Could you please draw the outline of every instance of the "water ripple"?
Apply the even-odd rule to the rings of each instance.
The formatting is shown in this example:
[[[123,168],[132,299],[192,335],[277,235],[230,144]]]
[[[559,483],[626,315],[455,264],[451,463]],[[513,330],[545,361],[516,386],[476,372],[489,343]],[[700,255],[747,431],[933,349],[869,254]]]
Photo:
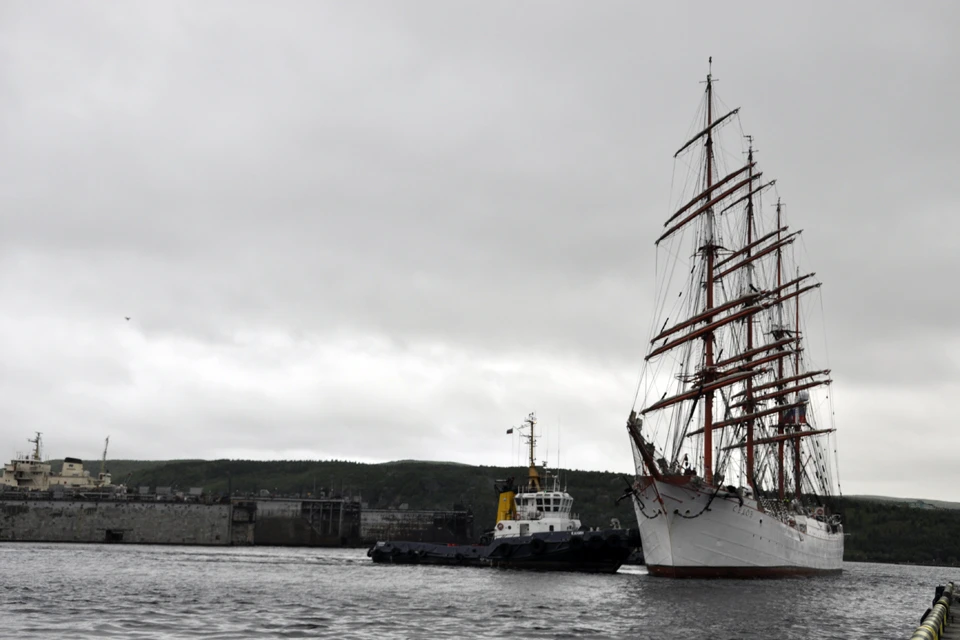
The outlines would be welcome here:
[[[678,581],[651,578],[642,567],[626,567],[613,576],[531,573],[486,569],[373,565],[363,550],[264,548],[218,548],[105,545],[12,544],[0,544],[0,571],[5,578],[0,600],[5,635],[30,640],[69,634],[78,640],[97,638],[459,638],[463,637],[620,638],[701,637],[721,639],[772,637],[787,639],[908,637],[933,595],[933,587],[959,577],[950,569],[849,563],[841,576],[770,581]]]

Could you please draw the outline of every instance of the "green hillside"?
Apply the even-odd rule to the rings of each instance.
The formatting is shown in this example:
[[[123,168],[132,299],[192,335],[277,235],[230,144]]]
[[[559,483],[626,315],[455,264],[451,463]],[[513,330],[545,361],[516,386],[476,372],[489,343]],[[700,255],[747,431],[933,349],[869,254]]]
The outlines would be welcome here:
[[[341,461],[254,461],[216,460],[212,461],[180,461],[143,467],[133,472],[127,484],[132,487],[141,486],[203,487],[209,493],[226,493],[229,485],[233,492],[254,493],[264,489],[280,494],[317,495],[321,491],[357,496],[372,508],[395,508],[405,503],[412,509],[452,509],[456,503],[474,511],[478,528],[491,528],[495,523],[497,498],[493,481],[510,477],[523,479],[528,471],[519,468],[477,467],[463,464],[409,461],[369,464]],[[611,518],[619,518],[627,527],[634,517],[629,501],[614,505],[625,485],[618,474],[583,471],[561,471],[561,480],[574,498],[574,507],[586,526],[609,526]]]
[[[910,507],[914,501],[879,500],[867,498],[843,498],[839,504],[839,511],[843,514],[845,531],[848,535],[845,541],[845,560],[856,561],[920,564],[942,566],[960,566],[960,511],[954,508]]]
[[[130,484],[128,481],[135,472],[180,461],[152,461],[130,460],[107,460],[106,470],[112,474],[114,484]],[[100,460],[83,460],[84,469],[94,476],[100,472]],[[58,459],[48,460],[53,472],[58,473],[62,471],[63,459]],[[182,461],[185,462],[198,463],[202,460]]]
[[[480,467],[456,463],[401,461],[378,464],[366,464],[344,461],[255,461],[225,460],[137,461],[115,460],[106,464],[116,481],[132,487],[142,486],[202,487],[211,494],[226,494],[229,486],[234,492],[254,493],[264,489],[285,495],[316,495],[320,492],[357,496],[372,508],[395,508],[405,503],[412,509],[450,509],[459,504],[474,511],[478,532],[495,525],[496,503],[494,480],[508,477],[525,478],[526,468]],[[853,496],[832,500],[831,508],[843,515],[846,534],[845,555],[846,560],[960,566],[960,511],[955,503],[870,496]],[[618,518],[623,526],[636,527],[636,520],[628,500],[615,505],[625,486],[620,473],[562,470],[562,483],[575,499],[575,508],[585,526],[609,526],[611,518]]]

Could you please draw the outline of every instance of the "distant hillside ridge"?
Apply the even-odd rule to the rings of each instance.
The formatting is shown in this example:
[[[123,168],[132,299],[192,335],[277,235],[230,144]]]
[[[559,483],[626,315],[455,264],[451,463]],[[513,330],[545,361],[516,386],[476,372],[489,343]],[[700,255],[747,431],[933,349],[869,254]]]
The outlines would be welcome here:
[[[202,487],[209,493],[243,492],[254,493],[264,490],[280,494],[317,495],[321,493],[359,497],[370,508],[397,508],[404,503],[411,509],[451,509],[457,504],[474,511],[478,528],[492,528],[495,524],[497,497],[494,487],[495,481],[512,477],[522,482],[528,472],[526,468],[476,466],[458,463],[407,460],[373,464],[334,460],[326,461],[268,461],[214,460],[210,461],[175,461],[141,466],[131,471],[125,480],[114,472],[114,480],[132,487],[143,486]],[[567,489],[574,498],[574,508],[586,526],[608,527],[614,517],[627,527],[636,519],[629,501],[615,502],[625,489],[624,474],[574,470],[559,470],[560,486]],[[108,469],[114,464],[108,460]]]
[[[902,498],[882,496],[866,495],[852,495],[847,497],[854,499],[892,503],[904,504],[918,508],[930,508],[955,509],[960,510],[960,502],[954,502],[930,499]]]

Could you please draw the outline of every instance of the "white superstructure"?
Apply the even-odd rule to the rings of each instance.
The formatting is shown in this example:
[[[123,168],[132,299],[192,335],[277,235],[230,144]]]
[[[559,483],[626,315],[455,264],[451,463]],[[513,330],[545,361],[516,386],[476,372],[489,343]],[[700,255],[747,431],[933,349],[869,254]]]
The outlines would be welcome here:
[[[527,484],[522,488],[515,488],[512,478],[498,488],[500,499],[498,510],[498,520],[494,532],[494,539],[517,536],[527,536],[537,533],[566,532],[579,531],[581,524],[577,516],[573,511],[573,497],[560,487],[559,478],[544,471],[544,478],[541,478],[535,464],[536,426],[536,414],[530,413],[518,429],[529,445],[529,468]],[[543,487],[545,481],[552,481],[552,489],[546,491]]]
[[[499,538],[513,536],[519,536],[558,531],[578,531],[581,525],[580,521],[572,511],[573,499],[566,491],[541,491],[529,493],[517,493],[515,499],[516,515],[514,519],[501,520],[497,524],[494,537]]]
[[[110,486],[112,481],[111,474],[104,469],[95,477],[84,469],[82,459],[65,457],[61,473],[54,473],[49,463],[42,460],[41,435],[38,431],[34,439],[28,441],[34,445],[33,452],[26,454],[19,454],[10,462],[4,465],[2,476],[0,476],[0,488],[13,488],[30,491],[49,491],[59,487],[76,490],[89,489],[98,489]],[[106,449],[103,454],[105,463]]]

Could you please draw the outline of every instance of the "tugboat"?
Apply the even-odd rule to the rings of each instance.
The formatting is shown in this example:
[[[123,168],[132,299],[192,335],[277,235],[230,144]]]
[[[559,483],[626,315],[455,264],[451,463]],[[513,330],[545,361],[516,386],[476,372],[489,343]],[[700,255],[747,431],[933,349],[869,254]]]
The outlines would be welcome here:
[[[535,464],[536,428],[536,416],[532,413],[527,416],[520,430],[529,447],[529,469],[527,483],[522,489],[515,487],[512,478],[496,486],[499,495],[497,523],[486,557],[494,567],[607,573],[615,573],[639,543],[637,532],[617,528],[600,531],[584,531],[576,514],[572,512],[573,498],[569,493],[561,489],[557,475],[550,477],[545,468],[543,480]],[[545,490],[545,482],[552,481],[552,487]]]
[[[482,537],[480,545],[441,545],[413,542],[379,542],[367,552],[374,562],[404,564],[439,564],[498,567],[502,568],[603,573],[615,573],[639,544],[639,532],[619,528],[619,522],[614,521],[614,529],[585,531],[573,510],[573,497],[560,487],[559,478],[544,471],[543,480],[535,464],[536,416],[531,412],[519,428],[529,447],[529,473],[526,485],[517,487],[513,478],[497,481],[498,509],[496,528]],[[550,490],[544,489],[545,481],[553,481]]]

